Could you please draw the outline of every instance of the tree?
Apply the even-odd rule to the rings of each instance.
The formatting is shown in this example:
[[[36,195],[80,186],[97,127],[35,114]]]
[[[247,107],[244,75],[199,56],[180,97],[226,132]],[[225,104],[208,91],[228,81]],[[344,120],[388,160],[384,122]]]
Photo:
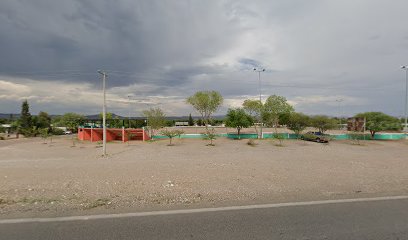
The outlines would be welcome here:
[[[289,114],[294,111],[294,109],[287,101],[285,97],[275,95],[271,95],[273,96],[268,97],[264,105],[262,112],[262,116],[261,116],[263,120],[266,124],[271,126],[275,128],[274,138],[279,140],[279,146],[282,146],[283,137],[280,133],[279,135],[277,129],[279,125],[279,117],[285,114]]]
[[[396,118],[388,115],[381,112],[366,112],[364,113],[360,113],[355,116],[356,117],[366,118],[366,129],[370,131],[371,137],[373,139],[375,135],[375,133],[382,131],[389,130],[399,130],[401,129],[401,125],[400,121]]]
[[[48,129],[48,132],[52,131],[51,130],[51,118],[48,114],[48,113],[42,111],[40,112],[39,113],[37,118],[36,127],[39,129],[44,129],[44,128]]]
[[[31,129],[32,127],[32,117],[29,111],[29,105],[27,101],[28,100],[24,100],[21,107],[20,124],[21,128],[24,129]]]
[[[214,129],[215,128],[209,129],[207,128],[205,133],[203,133],[204,137],[204,140],[210,140],[210,143],[206,145],[209,146],[214,146],[216,145],[212,142],[217,138],[217,135]]]
[[[157,130],[165,126],[166,125],[166,121],[164,112],[159,108],[151,108],[148,110],[143,111],[143,115],[147,118],[148,126],[151,130],[151,135],[153,138],[154,132],[154,130]]]
[[[66,113],[62,116],[61,120],[61,124],[74,133],[77,132],[78,126],[85,120],[84,116],[79,114],[73,113]],[[73,133],[72,135],[71,140],[72,138],[72,146],[75,146],[74,135]]]
[[[77,132],[78,127],[85,119],[86,118],[82,115],[74,113],[66,113],[62,116],[61,120],[61,124],[74,133]]]
[[[250,115],[245,112],[243,108],[238,108],[236,109],[229,109],[227,114],[226,116],[225,125],[228,127],[236,128],[237,130],[238,135],[238,139],[240,139],[240,132],[242,128],[246,128],[252,125],[254,121],[253,122],[253,118]]]
[[[294,109],[287,101],[285,97],[275,95],[271,95],[273,96],[268,97],[264,105],[262,112],[262,118],[265,122],[274,127],[276,132],[277,132],[277,128],[279,124],[279,117],[284,114],[288,114],[294,111]]]
[[[170,130],[166,129],[161,131],[161,134],[168,137],[170,142],[168,146],[173,146],[172,141],[173,138],[177,136],[179,136],[184,133],[182,130]]]
[[[194,121],[191,115],[191,113],[190,113],[188,121],[188,125],[190,126],[194,126]]]
[[[123,124],[122,123],[122,122],[117,115],[114,118],[114,114],[110,112],[107,112],[106,115],[106,120],[107,126],[114,128],[121,128]],[[103,113],[100,113],[99,115],[100,119],[103,119]]]
[[[328,130],[335,129],[337,126],[337,121],[334,119],[324,115],[316,115],[311,118],[311,126],[318,129],[322,134]]]
[[[218,92],[214,91],[199,91],[194,94],[194,95],[187,98],[186,102],[194,107],[200,114],[204,124],[207,127],[208,124],[212,114],[216,112],[222,104],[223,102],[223,97]]]
[[[257,134],[258,138],[260,137],[259,135],[262,135],[262,120],[261,116],[263,109],[263,105],[261,101],[257,100],[246,99],[243,104],[243,108],[257,123],[261,123],[260,130],[260,134],[258,132],[257,125],[255,124],[253,125]]]
[[[292,112],[289,116],[287,124],[288,129],[292,130],[298,137],[304,129],[310,125],[310,119],[307,115],[300,113]]]
[[[43,143],[46,144],[46,141],[49,136],[49,129],[47,128],[43,128],[39,129],[39,132],[44,141]]]

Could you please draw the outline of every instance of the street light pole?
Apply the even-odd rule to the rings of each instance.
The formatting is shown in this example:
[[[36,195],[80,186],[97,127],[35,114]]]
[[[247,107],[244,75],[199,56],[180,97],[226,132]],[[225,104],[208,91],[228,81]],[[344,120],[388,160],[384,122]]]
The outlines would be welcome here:
[[[103,83],[103,156],[106,156],[106,119],[106,82],[107,73],[101,70],[98,70],[98,73],[102,75]]]
[[[259,98],[260,104],[262,107],[262,100],[261,83],[261,72],[263,72],[266,70],[264,69],[260,69],[254,68],[253,70],[256,72],[258,72],[259,89]],[[262,119],[259,120],[261,120],[260,133],[260,137],[262,140],[263,136],[262,128],[263,126]],[[261,119],[261,116],[260,117]]]
[[[254,68],[253,70],[257,72],[258,72],[259,88],[259,98],[261,103],[262,103],[262,99],[261,84],[261,72],[263,72],[266,70],[264,69],[260,69]]]
[[[405,65],[400,68],[404,70],[405,70],[406,74],[406,85],[405,102],[405,120],[404,131],[407,132],[408,132],[407,120],[408,108],[407,110],[408,104],[408,66],[406,65]]]

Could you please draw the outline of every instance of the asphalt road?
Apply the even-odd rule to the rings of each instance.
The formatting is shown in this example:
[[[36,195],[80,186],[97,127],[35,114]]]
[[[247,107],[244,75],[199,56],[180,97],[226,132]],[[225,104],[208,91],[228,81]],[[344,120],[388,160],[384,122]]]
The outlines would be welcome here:
[[[225,210],[205,212],[170,214],[97,219],[60,221],[47,220],[48,222],[0,223],[0,239],[15,240],[31,239],[29,240],[83,239],[99,240],[104,239],[230,239],[238,240],[243,239],[339,239],[343,240],[350,239],[408,239],[408,199],[400,199],[398,200],[389,200],[306,205],[234,210]]]

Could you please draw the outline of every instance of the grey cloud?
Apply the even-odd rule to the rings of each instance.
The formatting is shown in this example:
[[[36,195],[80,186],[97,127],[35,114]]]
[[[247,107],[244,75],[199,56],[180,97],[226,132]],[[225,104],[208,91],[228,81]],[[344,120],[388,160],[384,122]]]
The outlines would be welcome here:
[[[366,100],[363,106],[349,102],[348,108],[350,113],[367,109],[382,111],[401,116],[404,76],[398,65],[408,64],[408,31],[404,24],[408,19],[406,12],[408,5],[404,0],[389,2],[380,0],[350,1],[328,1],[316,0],[307,2],[299,0],[277,1],[257,0],[250,3],[238,0],[180,1],[122,0],[118,1],[100,0],[65,1],[45,0],[2,0],[0,4],[0,74],[3,80],[30,79],[40,82],[53,81],[60,83],[89,83],[96,89],[100,89],[100,77],[96,72],[97,68],[108,71],[108,84],[109,90],[125,97],[133,91],[140,96],[179,96],[179,106],[174,106],[177,111],[191,111],[183,102],[183,98],[198,90],[213,89],[219,91],[228,99],[240,99],[244,96],[257,96],[259,92],[257,76],[250,68],[264,66],[268,71],[262,74],[262,91],[264,95],[279,94],[291,99],[301,96],[347,96]],[[330,105],[300,105],[296,107],[308,113],[337,113]],[[0,113],[14,108],[16,104],[9,100],[1,104]],[[77,106],[67,104],[55,111],[78,110]],[[135,90],[134,86],[146,86],[146,91]],[[38,103],[40,107],[51,107],[46,103]]]

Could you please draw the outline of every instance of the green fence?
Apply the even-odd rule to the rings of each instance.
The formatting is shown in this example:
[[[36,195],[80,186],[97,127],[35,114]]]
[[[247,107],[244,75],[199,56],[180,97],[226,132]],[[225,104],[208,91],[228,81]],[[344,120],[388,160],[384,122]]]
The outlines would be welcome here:
[[[405,139],[407,135],[403,133],[376,133],[374,139],[375,140],[396,140]],[[201,139],[206,136],[203,134],[183,134],[174,138],[191,139]],[[336,140],[346,140],[351,138],[351,136],[347,134],[330,134],[329,137]],[[241,139],[255,139],[258,137],[256,133],[243,133],[239,135]],[[285,139],[297,139],[300,137],[296,134],[292,133],[277,133]],[[232,139],[239,139],[238,134],[234,133],[230,133],[226,134],[217,134],[217,137],[226,137]],[[359,140],[371,140],[371,134],[362,134],[357,136]],[[263,133],[263,138],[274,138],[274,133]],[[152,139],[166,139],[169,137],[160,135],[155,135]]]

